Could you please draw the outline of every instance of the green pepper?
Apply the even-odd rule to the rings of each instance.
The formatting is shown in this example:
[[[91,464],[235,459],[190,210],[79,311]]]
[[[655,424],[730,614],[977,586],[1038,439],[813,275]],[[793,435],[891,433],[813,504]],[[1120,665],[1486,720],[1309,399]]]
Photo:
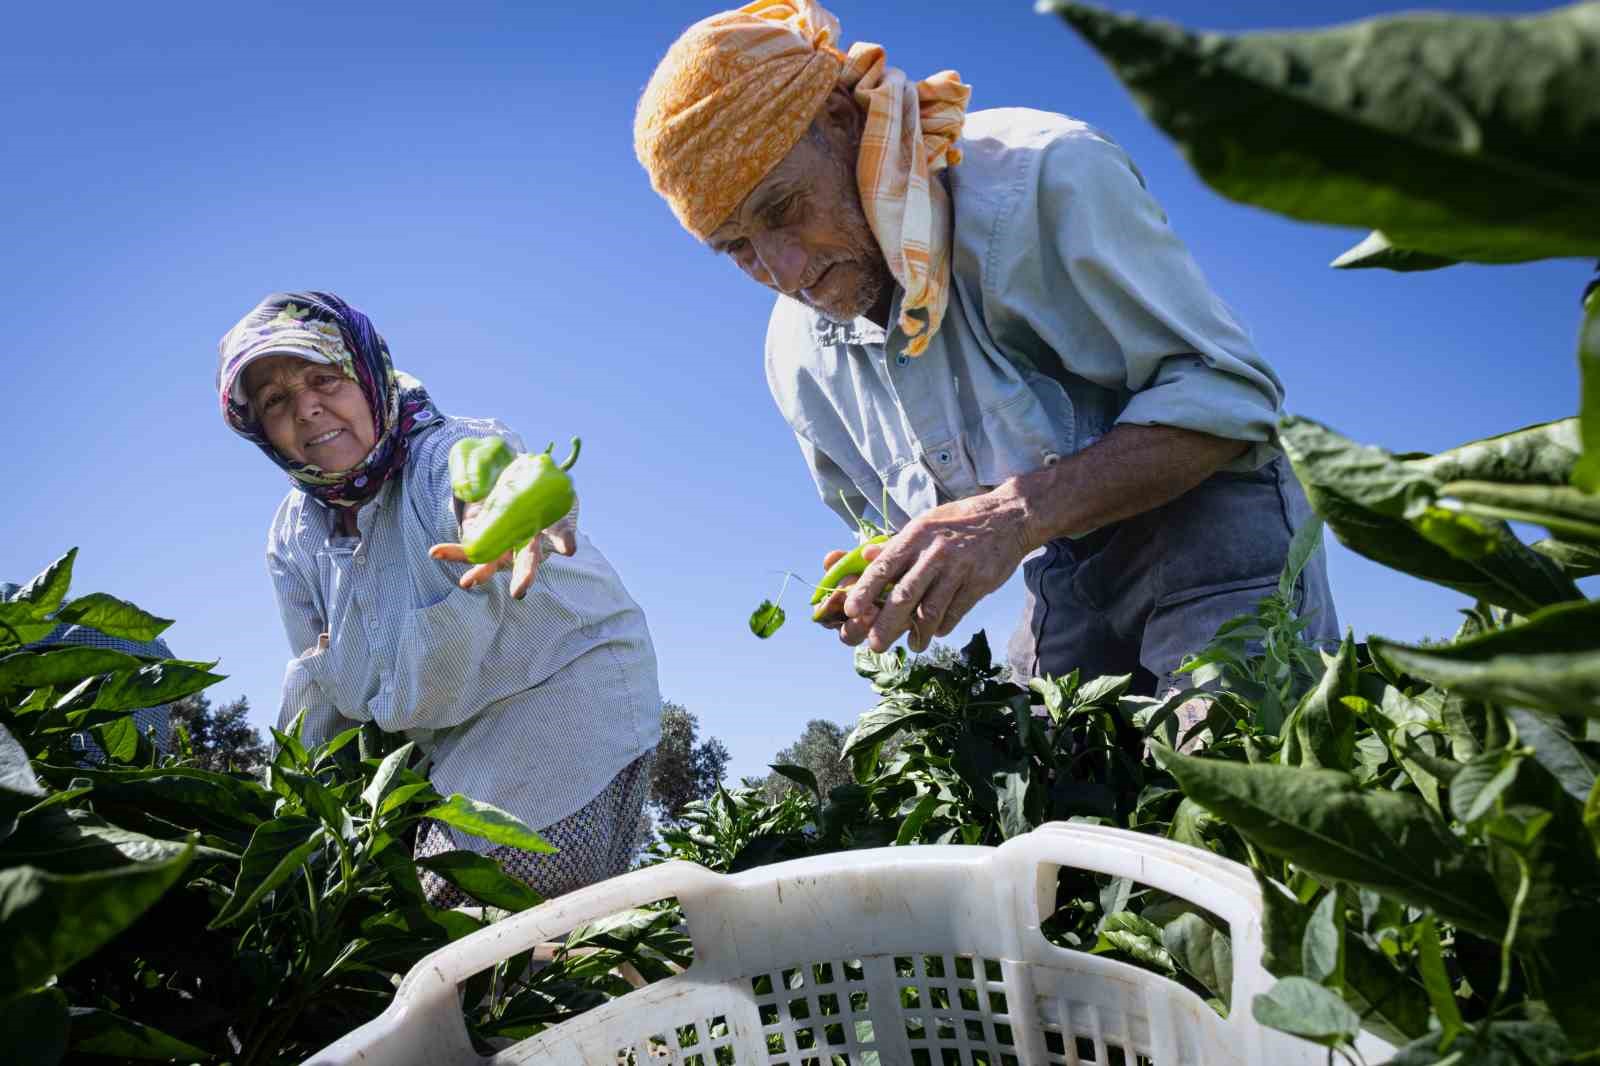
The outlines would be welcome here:
[[[503,439],[497,436],[462,439],[454,444],[449,455],[449,472],[454,496],[466,503],[478,502],[488,496],[503,471],[515,459],[515,454]]]
[[[493,561],[507,552],[523,547],[541,532],[561,520],[574,506],[575,494],[570,477],[566,473],[577,460],[581,445],[579,438],[573,437],[571,455],[558,466],[552,456],[553,444],[537,455],[523,454],[512,460],[501,473],[479,511],[463,530],[463,547],[469,561],[476,564]]]
[[[891,535],[885,534],[869,538],[834,563],[826,572],[813,594],[811,602],[814,606],[823,604],[832,593],[838,590],[840,582],[847,577],[862,574],[869,564],[863,555],[864,549],[872,545],[886,543]],[[814,621],[819,621],[825,614],[819,605],[813,614]]]

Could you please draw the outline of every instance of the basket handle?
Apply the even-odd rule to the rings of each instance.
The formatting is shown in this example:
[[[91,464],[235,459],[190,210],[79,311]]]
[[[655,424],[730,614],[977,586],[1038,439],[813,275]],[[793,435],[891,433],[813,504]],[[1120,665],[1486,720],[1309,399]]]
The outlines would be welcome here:
[[[1232,945],[1232,1005],[1229,1022],[1251,1017],[1246,1007],[1255,994],[1266,992],[1275,981],[1260,964],[1263,951],[1261,891],[1249,868],[1202,849],[1137,832],[1087,824],[1054,822],[1009,841],[1000,848],[1000,861],[1013,865],[1018,902],[1028,919],[1023,935],[1038,944],[1048,944],[1038,926],[1053,912],[1056,882],[1055,869],[1062,866],[1122,877],[1165,891],[1202,907],[1227,921]],[[1026,895],[1031,888],[1033,898],[1031,908]]]
[[[454,986],[474,974],[592,921],[668,897],[678,897],[689,917],[694,899],[719,886],[723,877],[695,864],[675,859],[608,879],[542,903],[470,934],[442,948],[418,963],[397,990],[396,1003],[409,997],[413,976],[426,972],[429,987],[447,987],[454,996]],[[689,921],[691,936],[695,924]]]

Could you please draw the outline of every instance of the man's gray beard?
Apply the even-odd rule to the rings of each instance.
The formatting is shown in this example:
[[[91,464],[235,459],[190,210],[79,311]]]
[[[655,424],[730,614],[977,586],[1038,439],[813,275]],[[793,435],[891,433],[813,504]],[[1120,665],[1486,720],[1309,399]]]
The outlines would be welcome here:
[[[859,289],[856,305],[860,308],[856,312],[840,316],[819,307],[809,304],[804,305],[829,321],[841,325],[846,325],[866,314],[874,308],[881,298],[886,286],[892,279],[887,276],[887,271],[871,271]]]

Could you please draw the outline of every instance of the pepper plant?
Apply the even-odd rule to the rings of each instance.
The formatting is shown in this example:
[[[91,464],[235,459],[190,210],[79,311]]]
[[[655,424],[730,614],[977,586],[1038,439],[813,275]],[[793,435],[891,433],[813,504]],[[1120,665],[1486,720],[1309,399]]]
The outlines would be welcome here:
[[[26,648],[64,621],[90,625],[109,635],[148,641],[171,623],[103,593],[67,600],[74,549],[0,605],[0,1019],[0,1060],[10,1063],[150,1060],[247,1065],[296,1062],[378,1013],[390,1002],[395,980],[430,951],[540,899],[486,856],[459,849],[420,862],[483,905],[474,912],[433,908],[424,899],[409,840],[422,819],[432,819],[491,841],[530,850],[551,850],[533,831],[496,807],[433,790],[418,750],[363,724],[309,748],[296,727],[274,734],[278,749],[263,779],[187,766],[180,726],[177,755],[161,756],[134,725],[131,710],[175,700],[221,680],[211,663],[145,659],[97,647]],[[681,959],[681,935],[653,920],[640,925],[624,916],[586,931],[557,961],[533,973],[503,968],[476,976],[466,990],[468,1028],[482,1044],[522,1036],[626,989],[610,971],[622,960],[658,977],[667,959]],[[100,766],[79,765],[69,737],[89,730],[107,754]]]

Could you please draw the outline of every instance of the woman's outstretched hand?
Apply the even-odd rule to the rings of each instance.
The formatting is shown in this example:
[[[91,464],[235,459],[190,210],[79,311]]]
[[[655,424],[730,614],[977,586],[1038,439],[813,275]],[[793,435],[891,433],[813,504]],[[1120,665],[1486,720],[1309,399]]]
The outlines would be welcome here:
[[[577,522],[579,507],[575,501],[572,510],[557,523],[543,531],[521,550],[505,553],[497,560],[469,566],[457,582],[462,589],[469,589],[486,582],[504,568],[512,571],[510,591],[513,598],[522,599],[532,585],[543,561],[552,553],[570,557],[577,550]],[[461,543],[441,543],[430,547],[429,556],[438,561],[466,563],[470,562]],[[473,521],[479,509],[479,504],[468,504],[460,520],[463,529]]]

